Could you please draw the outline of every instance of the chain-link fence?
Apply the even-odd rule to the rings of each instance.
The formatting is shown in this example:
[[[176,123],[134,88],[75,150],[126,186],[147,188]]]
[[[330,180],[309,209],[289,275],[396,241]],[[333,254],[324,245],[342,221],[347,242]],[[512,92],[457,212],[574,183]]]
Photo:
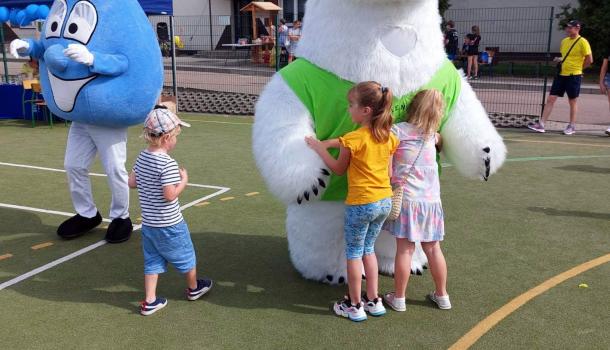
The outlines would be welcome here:
[[[180,111],[235,114],[251,114],[257,97],[275,72],[286,64],[288,53],[284,48],[276,52],[277,43],[285,43],[286,36],[276,29],[282,26],[277,22],[282,15],[254,18],[248,14],[236,16],[185,16],[173,18],[174,39],[176,38],[175,72]],[[529,7],[524,8],[468,9],[448,10],[445,14],[446,20],[452,20],[458,32],[460,46],[474,25],[480,28],[479,56],[474,55],[478,64],[478,73],[471,83],[491,116],[519,116],[524,124],[527,116],[540,116],[544,101],[545,92],[554,68],[549,64],[550,52],[550,39],[553,26],[553,7]],[[170,92],[173,85],[171,47],[170,43],[172,24],[168,16],[153,16],[149,19],[157,34],[164,57],[166,94]],[[455,61],[456,66],[467,71],[467,54],[461,51]]]
[[[173,18],[173,32],[175,43],[175,74],[179,100],[179,110],[189,112],[198,112],[236,114],[253,114],[253,106],[257,97],[279,67],[284,65],[287,59],[286,52],[277,52],[275,43],[280,34],[276,31],[278,17],[254,18],[250,15],[230,16],[216,15],[218,16],[182,16]],[[172,23],[169,16],[150,16],[150,21],[157,34],[164,58],[165,74],[165,92],[169,93],[173,84],[171,40]]]
[[[480,39],[478,60],[478,75],[470,82],[490,115],[501,118],[507,117],[514,121],[518,115],[524,124],[527,120],[524,116],[540,116],[544,102],[546,89],[554,72],[554,68],[550,63],[550,44],[553,27],[553,7],[528,7],[524,8],[460,9],[449,9],[445,14],[446,21],[453,20],[460,39],[460,45],[468,40],[467,36],[473,32],[473,25],[480,29]],[[456,66],[468,71],[467,54],[461,52],[456,59]],[[471,75],[475,69],[471,67]]]

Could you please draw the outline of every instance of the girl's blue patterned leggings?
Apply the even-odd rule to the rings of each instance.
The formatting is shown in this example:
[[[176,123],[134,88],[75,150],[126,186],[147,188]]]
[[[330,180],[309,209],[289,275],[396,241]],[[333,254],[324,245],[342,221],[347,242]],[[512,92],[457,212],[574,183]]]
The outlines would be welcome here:
[[[344,227],[346,244],[346,255],[347,259],[359,259],[366,255],[374,254],[374,245],[383,224],[389,214],[391,207],[391,197],[371,203],[362,205],[346,205],[345,214],[345,223]]]

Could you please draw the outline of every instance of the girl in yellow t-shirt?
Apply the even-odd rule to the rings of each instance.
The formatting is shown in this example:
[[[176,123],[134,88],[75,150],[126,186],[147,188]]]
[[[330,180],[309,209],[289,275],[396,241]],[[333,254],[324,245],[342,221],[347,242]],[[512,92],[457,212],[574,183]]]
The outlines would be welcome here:
[[[352,88],[348,93],[349,105],[349,112],[354,123],[359,124],[360,128],[337,139],[320,141],[313,137],[306,137],[307,144],[318,153],[328,167],[337,175],[348,174],[348,190],[345,213],[345,231],[347,266],[349,295],[335,303],[333,309],[336,314],[348,318],[353,321],[362,321],[367,318],[365,310],[374,316],[382,316],[386,311],[378,294],[378,265],[374,250],[375,241],[391,208],[390,162],[398,144],[397,138],[390,132],[392,125],[391,107],[392,103],[392,94],[389,89],[375,82],[363,82]],[[363,303],[361,298],[362,267],[363,263],[367,278],[367,289]],[[340,153],[338,159],[333,158],[327,148],[340,148]]]

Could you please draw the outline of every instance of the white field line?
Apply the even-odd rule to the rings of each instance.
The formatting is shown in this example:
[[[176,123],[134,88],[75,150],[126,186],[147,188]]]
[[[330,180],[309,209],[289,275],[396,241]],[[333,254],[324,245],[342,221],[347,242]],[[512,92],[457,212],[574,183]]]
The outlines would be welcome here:
[[[107,244],[106,240],[102,240],[77,251],[14,278],[0,284],[0,290],[4,289],[43,272],[95,249]],[[205,196],[181,206],[181,212],[197,204],[230,191],[230,188],[224,187],[189,183],[188,186],[202,188],[207,188],[216,189],[217,191],[209,195]],[[43,209],[9,204],[4,203],[0,203],[0,207],[51,214],[71,217],[76,214],[66,212]],[[0,162],[0,165],[56,172],[66,172],[62,169],[48,168],[20,164],[6,163]],[[142,224],[134,225],[134,231],[140,230]],[[91,176],[107,176],[104,174],[100,174],[90,173]],[[108,219],[103,219],[104,222],[112,222]]]

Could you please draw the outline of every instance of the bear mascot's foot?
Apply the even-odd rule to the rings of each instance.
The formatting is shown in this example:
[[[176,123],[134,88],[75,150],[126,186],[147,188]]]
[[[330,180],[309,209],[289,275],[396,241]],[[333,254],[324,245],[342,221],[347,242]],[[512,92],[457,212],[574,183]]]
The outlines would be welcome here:
[[[84,234],[97,226],[101,223],[102,217],[98,211],[95,216],[91,218],[87,218],[82,216],[78,214],[70,218],[62,223],[57,230],[57,234],[61,237],[65,239],[70,239],[78,237]]]
[[[115,218],[110,224],[107,230],[105,238],[108,243],[120,243],[126,241],[130,238],[133,228],[132,222],[128,216],[127,218],[123,219],[119,218]]]

